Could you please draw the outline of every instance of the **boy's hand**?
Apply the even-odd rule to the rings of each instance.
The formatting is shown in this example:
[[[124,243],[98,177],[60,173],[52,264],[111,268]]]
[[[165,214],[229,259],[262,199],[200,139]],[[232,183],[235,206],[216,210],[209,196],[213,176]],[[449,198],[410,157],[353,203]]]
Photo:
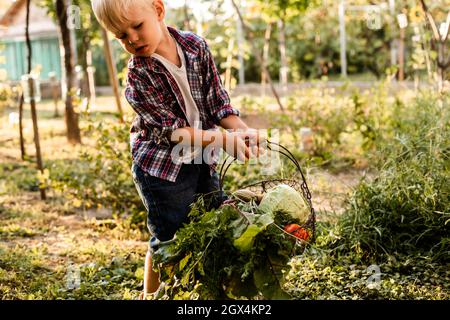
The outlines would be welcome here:
[[[231,132],[225,131],[223,137],[223,149],[229,154],[240,161],[245,162],[250,158],[250,152],[249,147],[246,143],[237,132]]]
[[[257,157],[262,154],[263,154],[266,148],[267,134],[265,130],[260,130],[250,128],[246,130],[240,130],[236,131],[239,137],[245,141],[247,146],[251,149],[251,155]]]

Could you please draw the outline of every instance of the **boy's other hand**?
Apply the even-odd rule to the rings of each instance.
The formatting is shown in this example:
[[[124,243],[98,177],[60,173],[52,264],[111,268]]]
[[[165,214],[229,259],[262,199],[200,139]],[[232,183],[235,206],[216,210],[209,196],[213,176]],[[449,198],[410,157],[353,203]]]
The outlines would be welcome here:
[[[250,155],[250,150],[244,139],[243,140],[238,132],[231,132],[225,131],[224,135],[223,144],[223,148],[227,153],[240,161],[245,162],[249,159]]]
[[[249,148],[251,152],[251,156],[255,156],[257,157],[263,154],[267,145],[266,143],[267,139],[267,134],[266,130],[259,130],[250,128],[245,130],[237,130],[236,132],[240,138],[244,140]]]

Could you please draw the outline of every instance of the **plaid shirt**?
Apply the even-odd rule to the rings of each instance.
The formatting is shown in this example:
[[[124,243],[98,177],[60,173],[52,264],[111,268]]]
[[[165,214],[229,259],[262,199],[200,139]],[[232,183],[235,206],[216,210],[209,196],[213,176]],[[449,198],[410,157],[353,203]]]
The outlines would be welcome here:
[[[181,93],[175,80],[168,70],[156,59],[152,57],[141,57],[133,56],[128,63],[128,75],[125,95],[127,100],[136,113],[130,132],[130,147],[134,163],[153,176],[170,181],[175,182],[182,164],[171,161],[171,152],[175,144],[170,141],[171,134],[175,130],[189,125],[185,115],[186,107]],[[193,98],[199,110],[202,130],[214,129],[219,124],[220,120],[232,114],[239,115],[239,111],[231,106],[229,96],[223,87],[211,53],[205,40],[192,32],[181,31],[168,27],[169,31],[180,46],[185,55],[187,76]],[[217,161],[210,165],[211,174],[216,169]]]

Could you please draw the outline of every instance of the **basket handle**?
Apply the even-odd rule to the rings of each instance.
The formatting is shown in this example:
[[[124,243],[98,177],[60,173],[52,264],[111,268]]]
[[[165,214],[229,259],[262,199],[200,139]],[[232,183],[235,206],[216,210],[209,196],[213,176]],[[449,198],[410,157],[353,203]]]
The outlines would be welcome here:
[[[314,208],[313,208],[311,199],[312,197],[302,170],[300,164],[296,158],[287,148],[280,144],[267,140],[265,140],[267,147],[270,151],[277,151],[282,154],[286,157],[293,162],[297,169],[301,173],[302,182],[300,185],[304,196],[306,199],[311,210],[311,214],[308,220],[305,224],[311,226],[313,233],[313,239],[315,236],[315,227],[316,217]],[[228,155],[221,166],[219,177],[219,183],[220,191],[223,192],[223,184],[225,176],[229,168],[229,167],[238,159],[230,155]],[[277,146],[278,150],[272,147]],[[231,161],[228,160],[231,159]]]
[[[306,182],[306,180],[302,171],[301,167],[299,163],[293,154],[285,147],[280,144],[267,140],[265,140],[268,149],[272,151],[277,151],[285,156],[290,160],[293,162],[297,169],[300,172],[303,182],[307,183]],[[228,155],[225,159],[221,167],[219,175],[220,179],[219,182],[220,186],[220,190],[223,191],[223,182],[226,174],[229,168],[229,167],[238,159],[230,155]],[[272,145],[277,146],[283,150],[277,150],[273,149]],[[309,196],[308,196],[310,200],[311,196],[309,192],[308,191]],[[228,163],[227,163],[230,158],[232,160]]]

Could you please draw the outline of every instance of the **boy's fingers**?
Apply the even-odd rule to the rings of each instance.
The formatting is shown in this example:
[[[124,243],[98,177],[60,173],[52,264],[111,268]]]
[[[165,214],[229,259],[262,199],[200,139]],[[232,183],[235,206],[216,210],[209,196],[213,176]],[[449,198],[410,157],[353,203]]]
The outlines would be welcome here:
[[[258,153],[260,157],[264,157],[266,155],[267,149],[265,148],[260,148],[262,147],[258,148]]]
[[[252,157],[257,157],[258,155],[258,147],[256,146],[252,146],[251,149],[252,153]]]
[[[248,161],[249,157],[250,159],[251,153],[250,147],[245,144],[244,145],[244,150],[245,160]]]
[[[239,161],[246,162],[247,159],[245,153],[243,152],[239,152],[237,158]]]

